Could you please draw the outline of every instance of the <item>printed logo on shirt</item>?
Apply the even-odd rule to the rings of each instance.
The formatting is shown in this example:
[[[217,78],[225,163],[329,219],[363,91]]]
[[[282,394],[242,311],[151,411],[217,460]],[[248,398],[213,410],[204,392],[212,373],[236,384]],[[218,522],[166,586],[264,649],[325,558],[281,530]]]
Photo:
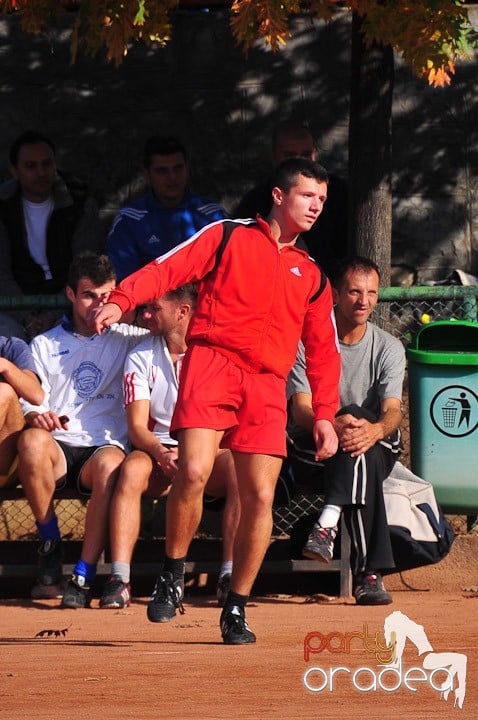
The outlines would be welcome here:
[[[148,244],[155,244],[160,242],[160,240],[157,236],[153,234],[148,240]]]
[[[70,353],[70,350],[68,349],[60,351],[57,353],[53,353],[52,352],[51,357],[57,357],[66,355]]]
[[[290,272],[295,275],[299,277],[302,277],[302,274],[298,266],[293,266],[295,267],[290,268]]]
[[[74,387],[78,395],[82,398],[90,398],[95,393],[101,382],[103,375],[102,371],[93,363],[89,361],[85,361],[80,364],[73,374],[73,381]]]

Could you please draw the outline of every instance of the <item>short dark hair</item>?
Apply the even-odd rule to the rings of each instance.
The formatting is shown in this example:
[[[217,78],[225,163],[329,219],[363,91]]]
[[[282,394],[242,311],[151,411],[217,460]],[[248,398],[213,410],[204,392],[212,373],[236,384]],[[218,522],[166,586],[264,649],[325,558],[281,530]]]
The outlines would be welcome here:
[[[100,286],[111,280],[116,280],[116,274],[115,269],[108,256],[96,254],[91,252],[84,252],[76,256],[71,263],[69,269],[67,284],[76,293],[80,279],[85,278],[89,278],[95,286]]]
[[[276,147],[284,135],[297,139],[302,139],[305,137],[310,137],[315,149],[315,144],[311,129],[304,123],[289,119],[278,124],[274,129],[272,133],[272,147]]]
[[[14,140],[9,149],[9,162],[13,167],[17,167],[20,151],[24,146],[42,143],[47,144],[55,155],[56,149],[54,143],[45,135],[35,130],[28,130],[23,133]]]
[[[351,271],[361,271],[365,273],[376,272],[380,281],[380,271],[378,265],[372,260],[364,256],[356,255],[352,255],[336,261],[331,268],[329,275],[330,282],[334,288],[339,288],[342,283],[347,272]]]
[[[287,194],[294,185],[298,176],[302,175],[305,177],[314,179],[318,182],[323,182],[328,183],[329,177],[325,168],[316,162],[308,158],[296,157],[289,158],[281,163],[274,171],[271,181],[271,189],[274,187],[279,187]]]
[[[175,289],[169,291],[165,294],[166,300],[175,300],[179,302],[189,302],[194,310],[196,306],[198,293],[197,289],[197,285],[194,283],[187,283]]]
[[[169,155],[179,153],[183,155],[185,161],[187,162],[187,154],[184,146],[177,138],[170,136],[152,136],[146,140],[144,148],[144,166],[147,170],[150,166],[153,155]]]

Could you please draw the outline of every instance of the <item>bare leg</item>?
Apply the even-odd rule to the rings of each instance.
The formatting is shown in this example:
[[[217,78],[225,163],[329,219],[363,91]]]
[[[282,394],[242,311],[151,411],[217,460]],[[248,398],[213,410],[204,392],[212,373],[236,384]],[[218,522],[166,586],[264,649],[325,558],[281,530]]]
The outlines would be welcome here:
[[[95,564],[104,548],[108,532],[108,520],[111,497],[112,497],[120,466],[125,456],[123,451],[119,447],[107,446],[97,451],[84,465],[81,474],[81,481],[83,485],[91,490],[91,496],[88,503],[85,521],[85,533],[81,556],[82,560],[88,563]]]
[[[19,478],[36,521],[43,524],[52,519],[54,514],[53,503],[53,496],[57,481],[66,474],[66,464],[64,456],[56,442],[48,431],[37,428],[29,428],[20,435],[18,442],[18,449],[19,463],[18,470]]]
[[[198,527],[202,514],[202,500],[205,486],[213,468],[222,434],[213,430],[190,428],[178,432],[179,447],[178,470],[167,501],[166,514],[166,553],[169,558],[181,558],[186,556],[191,541]]]
[[[2,382],[0,385],[0,475],[6,475],[9,470],[16,455],[18,438],[24,426],[24,417],[16,394],[12,387],[7,383]]]
[[[235,592],[242,595],[249,595],[269,544],[272,530],[272,507],[276,482],[282,463],[282,459],[278,457],[256,454],[248,454],[235,452],[234,454],[241,506],[241,513],[234,546],[234,559],[231,583],[231,589]]]
[[[232,454],[229,450],[223,450],[218,453],[211,475],[207,483],[206,488],[207,493],[215,497],[225,497],[225,503],[222,516],[222,557],[223,561],[232,561],[233,555],[234,540],[238,525],[240,516],[240,501],[234,461]]]
[[[159,478],[151,478],[154,467],[154,461],[147,453],[136,450],[126,457],[121,467],[119,478],[111,503],[110,516],[110,540],[112,561],[117,561],[130,564],[135,544],[139,535],[141,522],[141,498],[144,493],[152,497],[160,497],[166,493],[169,486],[169,481],[163,477],[163,483],[158,482]]]
[[[59,541],[59,532],[54,513],[53,498],[57,482],[66,474],[66,462],[63,452],[48,431],[38,428],[29,428],[20,435],[18,442],[18,476],[37,523],[45,527],[41,529],[41,544],[39,549],[38,572],[38,582],[32,590],[32,597],[61,597],[62,559],[61,543]]]

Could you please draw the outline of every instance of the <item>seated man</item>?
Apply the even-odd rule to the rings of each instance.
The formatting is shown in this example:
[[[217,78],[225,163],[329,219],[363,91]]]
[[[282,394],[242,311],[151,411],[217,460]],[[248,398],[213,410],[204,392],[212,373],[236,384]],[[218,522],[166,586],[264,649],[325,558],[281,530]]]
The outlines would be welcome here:
[[[62,606],[74,608],[89,606],[91,599],[91,584],[95,575],[97,561],[104,547],[107,535],[109,505],[119,468],[124,458],[127,441],[127,425],[123,408],[122,385],[122,371],[127,352],[147,334],[146,330],[128,325],[116,325],[105,335],[97,336],[88,325],[89,314],[103,302],[115,285],[114,268],[106,256],[87,254],[76,257],[71,266],[65,294],[72,304],[71,316],[55,327],[33,339],[31,346],[37,372],[42,382],[46,397],[40,408],[24,402],[27,426],[18,441],[19,478],[34,515],[40,535],[38,584],[32,591],[32,597],[56,597],[61,594],[62,566],[62,544],[53,502],[55,490],[70,483],[82,493],[90,496],[85,521],[85,534],[80,558],[63,595]]]
[[[44,398],[44,394],[37,375],[34,361],[29,348],[24,341],[17,338],[10,338],[0,337],[0,487],[16,484],[17,452],[16,448],[18,438],[24,426],[24,419],[19,397],[36,404],[41,404]]]
[[[27,131],[17,138],[10,147],[9,166],[12,179],[0,185],[0,284],[3,295],[42,294],[54,294],[63,291],[68,275],[69,266],[74,256],[85,250],[97,252],[103,244],[103,236],[96,202],[89,196],[83,183],[73,178],[68,179],[58,173],[54,145],[50,139],[36,131]],[[53,311],[41,311],[40,316],[36,311],[21,319],[26,324],[27,336],[31,337],[52,325],[55,319]],[[24,334],[21,325],[14,325],[15,320],[6,315],[1,315],[0,322],[9,329],[2,334]],[[18,320],[18,313],[13,314]]]
[[[145,324],[152,334],[129,354],[125,364],[124,383],[124,394],[130,441],[135,449],[124,461],[112,500],[110,514],[110,538],[112,565],[112,573],[105,586],[100,603],[101,608],[122,608],[128,605],[131,597],[130,580],[130,565],[135,543],[139,536],[142,494],[156,499],[168,494],[177,471],[178,445],[170,436],[170,425],[177,398],[179,373],[186,348],[186,334],[190,318],[195,309],[197,293],[192,283],[171,291],[147,305],[143,315]],[[234,538],[239,519],[240,505],[232,456],[229,450],[219,450],[211,475],[206,486],[207,495],[225,498],[223,517],[223,561],[218,584],[218,602],[222,606],[228,591],[228,583],[232,570],[232,555]]]
[[[347,255],[347,202],[348,190],[346,181],[337,175],[329,173],[327,199],[322,211],[311,228],[300,235],[298,246],[307,250],[328,275],[335,258]],[[293,121],[288,121],[279,124],[275,129],[272,137],[270,156],[273,167],[277,167],[285,160],[292,157],[303,157],[318,161],[318,153],[313,135],[307,126]],[[272,206],[271,185],[271,178],[268,178],[248,191],[239,203],[234,212],[234,217],[255,217],[259,213],[263,218],[268,215]]]
[[[383,498],[383,480],[388,476],[400,452],[399,426],[402,419],[401,400],[405,366],[405,352],[400,341],[368,321],[378,299],[379,271],[375,263],[363,257],[354,257],[343,261],[332,275],[335,316],[342,358],[342,372],[340,384],[340,409],[334,422],[339,441],[339,449],[335,456],[323,462],[327,484],[325,505],[303,550],[303,556],[326,562],[331,561],[340,513],[343,508],[352,543],[351,562],[354,579],[354,594],[358,605],[388,604],[393,600],[385,590],[379,570],[393,568],[394,564]],[[287,390],[293,422],[289,428],[289,434],[299,447],[314,447],[312,436],[313,418],[310,387],[307,379],[303,350],[299,348],[297,359],[288,379]]]
[[[175,138],[153,136],[146,141],[144,152],[144,175],[151,188],[148,193],[122,208],[114,221],[107,240],[107,253],[116,269],[118,280],[122,279],[178,245],[212,222],[226,217],[226,212],[219,204],[191,192],[187,185],[189,172],[186,151],[182,144]]]

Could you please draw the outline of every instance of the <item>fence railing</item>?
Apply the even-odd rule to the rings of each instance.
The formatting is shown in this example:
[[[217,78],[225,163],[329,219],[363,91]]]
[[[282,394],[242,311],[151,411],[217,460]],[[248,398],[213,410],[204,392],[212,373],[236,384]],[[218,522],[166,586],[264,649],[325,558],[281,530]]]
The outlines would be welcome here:
[[[383,303],[414,304],[423,304],[431,308],[437,303],[442,304],[457,303],[462,313],[462,318],[474,320],[478,319],[478,286],[452,286],[421,286],[399,287],[385,287],[380,289],[379,301]],[[32,295],[10,296],[0,295],[0,310],[5,311],[10,310],[43,309],[66,309],[70,304],[64,295],[60,293],[55,295]]]

